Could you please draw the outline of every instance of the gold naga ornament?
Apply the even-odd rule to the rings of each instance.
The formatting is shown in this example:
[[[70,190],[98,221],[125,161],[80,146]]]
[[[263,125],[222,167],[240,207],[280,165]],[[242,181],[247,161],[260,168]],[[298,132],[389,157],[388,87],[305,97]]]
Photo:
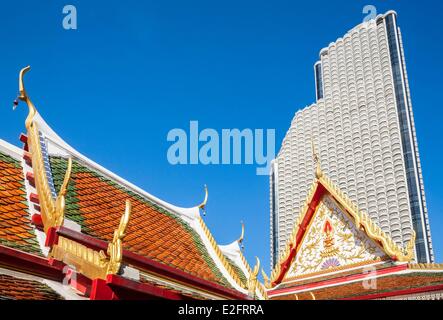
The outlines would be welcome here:
[[[65,202],[65,198],[72,171],[72,159],[68,157],[67,168],[64,179],[57,196],[53,199],[51,190],[46,175],[38,125],[34,119],[37,114],[37,110],[27,94],[24,84],[23,77],[30,69],[30,65],[20,70],[19,77],[19,92],[18,99],[26,103],[29,110],[25,123],[28,135],[28,144],[34,173],[35,185],[39,198],[43,228],[46,234],[49,229],[53,228],[62,227],[64,220]],[[102,250],[99,252],[77,242],[62,236],[58,236],[58,242],[52,246],[49,256],[55,259],[63,262],[73,267],[79,272],[91,279],[106,279],[107,275],[119,273],[121,267],[123,256],[122,242],[124,238],[131,214],[131,202],[127,199],[125,211],[118,227],[115,231],[113,239],[108,245],[107,254]],[[14,100],[14,110],[18,105],[18,100]]]

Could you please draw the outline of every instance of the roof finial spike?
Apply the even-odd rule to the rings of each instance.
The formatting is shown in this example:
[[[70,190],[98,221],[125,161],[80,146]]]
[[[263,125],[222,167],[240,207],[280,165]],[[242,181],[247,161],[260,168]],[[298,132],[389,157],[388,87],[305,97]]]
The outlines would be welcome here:
[[[241,250],[244,250],[244,245],[243,245],[245,230],[245,226],[243,221],[241,221],[241,223],[242,229],[241,234],[238,240],[237,241],[240,246]]]
[[[132,211],[132,205],[130,200],[128,199],[125,204],[125,211],[120,220],[119,226],[114,232],[113,240],[108,245],[107,253],[109,257],[109,261],[107,269],[107,274],[118,274],[120,269],[123,255],[123,250],[122,241],[126,234],[127,226],[128,226]]]
[[[313,159],[315,167],[315,176],[318,180],[319,179],[322,177],[323,173],[322,174],[320,159],[315,146],[313,138],[311,138],[311,143]]]
[[[65,199],[67,192],[69,182],[71,177],[72,167],[72,159],[73,158],[69,157],[67,163],[67,167],[62,185],[60,188],[59,193],[57,196],[55,203],[55,210],[54,215],[51,220],[52,220],[51,224],[54,226],[59,226],[63,225],[64,218],[65,204]]]
[[[198,204],[198,208],[202,210],[204,217],[206,214],[206,206],[208,199],[208,189],[206,184],[204,185],[205,193],[205,197],[203,201],[199,206]]]

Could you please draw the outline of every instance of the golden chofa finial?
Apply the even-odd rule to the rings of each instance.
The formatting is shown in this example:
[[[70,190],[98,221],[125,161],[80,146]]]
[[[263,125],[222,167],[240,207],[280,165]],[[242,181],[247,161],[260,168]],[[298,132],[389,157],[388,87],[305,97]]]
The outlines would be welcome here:
[[[199,206],[198,204],[198,208],[202,210],[203,211],[203,215],[206,215],[206,206],[208,199],[208,189],[206,184],[204,185],[205,193],[205,197],[203,201]]]
[[[241,234],[238,240],[237,241],[240,246],[241,249],[244,250],[244,246],[243,244],[245,232],[245,226],[243,222],[244,221],[241,221],[242,231],[241,229]]]
[[[257,278],[260,268],[260,261],[258,257],[256,257],[256,264],[250,275],[249,279],[248,280],[248,287],[249,295],[255,298],[255,291],[257,287],[258,282]]]
[[[315,167],[315,176],[318,180],[319,179],[321,178],[323,174],[321,168],[320,159],[315,146],[313,139],[311,139],[311,143],[313,159]]]
[[[29,111],[29,113],[25,123],[26,127],[29,131],[32,125],[32,122],[34,117],[37,112],[35,107],[31,100],[30,100],[28,96],[25,88],[23,79],[25,74],[30,70],[30,66],[28,66],[20,70],[19,77],[19,94],[17,98],[18,99],[24,102],[28,105]],[[18,100],[15,100],[13,109],[15,110],[15,109],[18,105]]]

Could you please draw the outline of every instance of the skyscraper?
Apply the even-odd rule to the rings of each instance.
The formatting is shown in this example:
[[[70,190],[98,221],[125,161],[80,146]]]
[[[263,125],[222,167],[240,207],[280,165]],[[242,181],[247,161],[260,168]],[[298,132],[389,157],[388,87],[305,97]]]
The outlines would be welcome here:
[[[328,46],[320,51],[320,59],[314,66],[316,97],[316,103],[296,112],[279,152],[272,166],[270,178],[271,224],[271,257],[273,265],[289,237],[302,204],[314,177],[314,166],[311,149],[312,140],[317,147],[323,169],[335,183],[389,235],[398,244],[405,245],[415,230],[416,236],[416,258],[418,262],[434,262],[426,202],[403,48],[400,29],[397,24],[397,13],[390,11],[357,26]]]

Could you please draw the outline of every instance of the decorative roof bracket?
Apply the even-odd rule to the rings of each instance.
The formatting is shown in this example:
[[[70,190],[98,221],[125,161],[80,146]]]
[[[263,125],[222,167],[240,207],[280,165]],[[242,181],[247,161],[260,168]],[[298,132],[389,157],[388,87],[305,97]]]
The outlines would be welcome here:
[[[204,186],[205,192],[205,196],[203,202],[197,206],[197,207],[203,211],[203,215],[206,215],[206,207],[208,199],[208,189],[206,183]]]

